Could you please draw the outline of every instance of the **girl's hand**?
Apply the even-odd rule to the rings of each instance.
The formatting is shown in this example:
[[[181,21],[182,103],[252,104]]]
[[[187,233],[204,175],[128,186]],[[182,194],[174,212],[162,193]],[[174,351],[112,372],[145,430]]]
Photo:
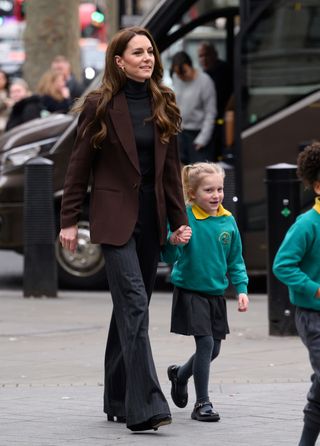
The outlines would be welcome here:
[[[316,298],[320,298],[320,289],[319,287],[315,296]]]
[[[59,237],[62,247],[74,253],[77,247],[78,229],[77,225],[75,225],[70,227],[61,229]]]
[[[246,312],[248,309],[249,303],[249,299],[246,293],[240,293],[238,297],[238,311],[241,312]]]
[[[175,245],[188,243],[191,237],[192,233],[192,231],[190,227],[186,225],[182,225],[175,231],[171,234],[170,239],[169,239],[171,244]]]

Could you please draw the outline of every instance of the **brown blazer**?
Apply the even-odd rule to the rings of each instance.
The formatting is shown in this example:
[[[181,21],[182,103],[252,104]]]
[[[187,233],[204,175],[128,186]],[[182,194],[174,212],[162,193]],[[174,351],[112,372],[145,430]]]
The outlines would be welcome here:
[[[79,119],[77,136],[70,159],[65,181],[61,212],[61,227],[66,228],[75,225],[78,221],[87,191],[90,175],[92,173],[92,185],[90,203],[90,224],[91,242],[96,243],[105,243],[120,246],[126,243],[131,236],[138,218],[139,196],[139,189],[141,178],[133,128],[125,95],[122,91],[115,95],[108,105],[106,114],[107,136],[99,149],[94,149],[91,140],[94,130],[92,126],[88,127],[89,122],[93,119],[96,108],[97,98],[88,99]],[[182,189],[179,158],[176,137],[171,138],[170,143],[166,144],[161,143],[157,126],[155,124],[155,187],[160,243],[164,244],[166,240],[168,221],[172,230],[177,229],[180,225],[187,224],[187,219]],[[83,136],[83,129],[87,130]]]

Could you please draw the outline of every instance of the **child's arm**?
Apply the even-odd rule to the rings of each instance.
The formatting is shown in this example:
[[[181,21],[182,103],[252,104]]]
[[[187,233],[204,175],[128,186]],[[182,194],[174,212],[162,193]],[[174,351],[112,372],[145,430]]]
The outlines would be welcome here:
[[[276,277],[287,286],[294,288],[298,292],[317,297],[319,290],[319,281],[318,283],[312,280],[305,272],[301,270],[300,264],[305,255],[309,250],[312,243],[312,235],[305,224],[300,223],[300,221],[296,221],[287,233],[275,257],[273,265],[273,271]]]

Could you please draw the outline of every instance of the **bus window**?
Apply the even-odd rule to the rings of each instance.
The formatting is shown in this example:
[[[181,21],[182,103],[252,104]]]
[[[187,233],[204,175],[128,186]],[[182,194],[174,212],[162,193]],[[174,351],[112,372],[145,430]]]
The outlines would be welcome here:
[[[310,94],[320,89],[320,6],[318,0],[310,0],[306,2],[294,2],[290,1],[274,2],[264,12],[246,34],[241,52],[243,72],[242,99],[243,108],[242,119],[242,126],[243,130]]]

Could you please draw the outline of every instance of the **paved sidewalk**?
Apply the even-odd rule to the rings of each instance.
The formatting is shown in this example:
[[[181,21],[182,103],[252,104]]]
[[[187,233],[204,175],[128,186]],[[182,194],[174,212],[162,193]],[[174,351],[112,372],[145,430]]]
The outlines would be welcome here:
[[[306,351],[298,337],[269,337],[268,332],[267,298],[264,294],[251,296],[250,312],[243,314],[236,312],[236,300],[228,300],[228,310],[231,333],[222,345],[221,353],[211,368],[210,396],[221,416],[220,423],[200,423],[190,419],[194,397],[193,383],[189,384],[189,405],[184,409],[175,408],[170,398],[170,386],[165,372],[169,364],[183,362],[193,351],[193,339],[169,333],[171,293],[154,293],[150,309],[150,333],[154,356],[161,384],[172,410],[173,425],[160,428],[158,432],[132,433],[121,424],[107,422],[102,410],[103,357],[108,323],[111,312],[111,298],[104,293],[76,293],[60,292],[58,299],[23,299],[22,293],[0,291],[0,446],[86,446],[143,445],[176,446],[200,444],[204,446],[252,446],[297,445],[302,425],[302,412],[311,372]]]

